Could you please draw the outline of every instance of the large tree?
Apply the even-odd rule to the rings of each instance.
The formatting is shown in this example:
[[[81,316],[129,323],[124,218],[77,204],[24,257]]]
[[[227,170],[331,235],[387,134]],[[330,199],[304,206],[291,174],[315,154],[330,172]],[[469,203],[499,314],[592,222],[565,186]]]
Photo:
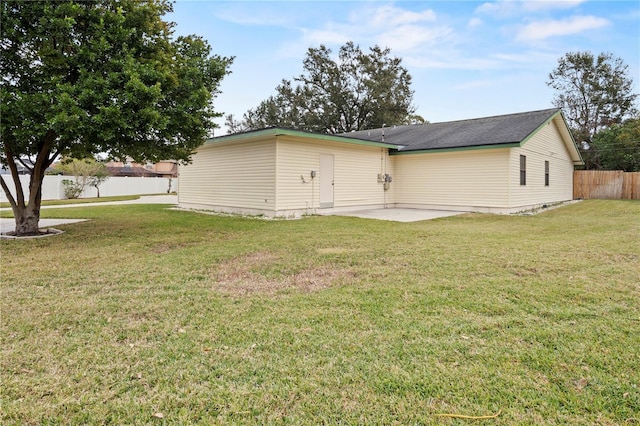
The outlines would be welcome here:
[[[272,126],[289,127],[327,133],[339,133],[405,123],[409,120],[424,120],[414,115],[415,108],[412,104],[411,76],[401,63],[401,58],[393,57],[389,48],[372,47],[367,54],[350,41],[341,47],[336,59],[332,59],[332,51],[323,45],[318,48],[309,48],[303,63],[304,73],[290,81],[285,79],[276,89],[276,94],[245,113],[241,121],[235,120],[233,116],[226,116],[226,122],[230,133]]]
[[[596,133],[590,143],[590,149],[593,153],[591,159],[597,168],[607,170],[622,170],[628,172],[640,172],[640,117],[627,120],[621,124],[615,124]]]
[[[213,55],[207,42],[196,36],[174,37],[172,23],[163,20],[163,15],[171,10],[171,4],[164,0],[147,1],[127,0],[71,1],[4,1],[0,3],[1,86],[0,159],[10,170],[15,186],[15,197],[2,176],[0,183],[12,206],[16,221],[15,235],[37,234],[41,200],[41,188],[45,171],[59,155],[84,158],[100,152],[118,158],[131,157],[140,162],[167,159],[188,161],[193,151],[214,126],[213,118],[221,115],[214,112],[212,104],[221,80],[228,72],[232,59]],[[22,189],[16,163],[21,163],[30,173],[29,188]]]
[[[588,168],[595,167],[589,160],[593,153],[588,151],[590,141],[597,132],[632,116],[637,112],[635,102],[638,95],[633,92],[633,82],[628,70],[622,59],[614,57],[611,53],[601,53],[596,57],[590,52],[570,52],[558,60],[558,65],[549,75],[547,85],[557,90],[552,103],[562,109],[575,138],[584,152]]]

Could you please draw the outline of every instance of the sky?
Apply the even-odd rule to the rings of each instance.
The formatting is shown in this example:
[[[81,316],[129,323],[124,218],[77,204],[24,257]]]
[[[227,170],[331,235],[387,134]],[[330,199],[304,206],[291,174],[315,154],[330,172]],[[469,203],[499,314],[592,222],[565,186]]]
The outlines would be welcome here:
[[[417,113],[429,122],[451,121],[552,108],[554,91],[546,85],[550,73],[566,53],[588,51],[596,54],[608,52],[623,60],[634,83],[634,93],[640,93],[640,0],[621,1],[543,0],[531,1],[509,0],[485,1],[260,1],[176,0],[173,11],[164,18],[176,23],[175,35],[197,34],[207,40],[215,54],[235,58],[214,102],[214,109],[225,114],[233,114],[237,120],[248,110],[275,93],[275,89],[282,79],[292,79],[302,73],[302,63],[308,49],[325,45],[336,54],[341,46],[351,40],[365,51],[373,46],[388,47],[412,76],[413,101]],[[223,118],[218,118],[215,135],[227,134]]]

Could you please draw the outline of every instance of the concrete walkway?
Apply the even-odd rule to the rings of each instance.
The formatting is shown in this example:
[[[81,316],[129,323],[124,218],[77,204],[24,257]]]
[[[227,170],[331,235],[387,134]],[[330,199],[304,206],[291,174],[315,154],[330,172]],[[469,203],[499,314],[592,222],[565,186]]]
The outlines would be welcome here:
[[[70,204],[50,206],[42,206],[41,210],[47,209],[60,208],[88,207],[135,204],[177,204],[177,195],[153,195],[149,196],[142,196],[134,200],[120,201],[102,202],[90,203]],[[81,222],[88,219],[40,219],[39,224],[41,229],[53,227],[59,225]],[[15,230],[15,220],[12,218],[0,218],[0,234],[4,234]],[[1,211],[10,211],[12,208],[2,208]]]
[[[40,229],[52,228],[58,225],[68,224],[81,222],[89,220],[87,219],[40,219],[39,222]],[[15,230],[15,222],[13,218],[0,218],[0,234],[5,234],[11,232]]]

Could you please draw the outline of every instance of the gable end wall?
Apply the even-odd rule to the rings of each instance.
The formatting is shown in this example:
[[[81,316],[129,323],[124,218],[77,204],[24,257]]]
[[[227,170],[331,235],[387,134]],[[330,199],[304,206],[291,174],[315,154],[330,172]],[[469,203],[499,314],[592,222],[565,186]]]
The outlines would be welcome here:
[[[218,211],[257,214],[270,214],[275,208],[276,203],[275,196],[276,148],[275,136],[262,140],[243,143],[230,143],[215,145],[206,145],[198,149],[190,165],[180,168],[180,179],[179,205],[189,208],[206,208]]]
[[[555,121],[551,121],[542,127],[528,140],[520,148],[514,148],[510,156],[510,206],[515,207],[523,207],[554,203],[570,200],[573,198],[573,174],[574,166],[569,153],[563,142]],[[526,186],[520,186],[520,155],[526,155]],[[549,186],[545,186],[545,161],[549,161],[550,169]]]

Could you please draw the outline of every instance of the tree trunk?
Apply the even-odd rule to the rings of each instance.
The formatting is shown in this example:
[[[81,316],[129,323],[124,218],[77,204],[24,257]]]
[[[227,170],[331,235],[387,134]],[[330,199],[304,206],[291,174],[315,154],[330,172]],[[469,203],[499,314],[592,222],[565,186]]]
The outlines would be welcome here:
[[[54,131],[49,131],[42,139],[38,146],[38,152],[35,163],[30,170],[29,193],[28,202],[25,201],[24,193],[15,162],[15,158],[8,142],[4,146],[4,151],[7,161],[14,183],[16,191],[16,198],[13,197],[3,177],[0,177],[0,185],[4,191],[11,205],[13,211],[16,224],[14,234],[16,236],[28,236],[40,234],[39,227],[40,211],[42,195],[42,186],[45,174],[45,170],[50,166],[57,154],[50,156],[53,142],[56,137]]]
[[[37,235],[40,233],[39,228],[40,211],[33,206],[29,205],[23,208],[14,209],[14,215],[16,224],[14,232],[15,236],[26,236]]]
[[[14,214],[15,222],[14,236],[30,236],[40,234],[39,226],[41,199],[41,191],[44,175],[42,174],[36,178],[32,175],[30,181],[29,187],[30,193],[29,202],[25,204],[25,200],[22,194],[22,188],[19,179],[19,175],[14,176],[14,183],[17,191],[20,195],[17,200],[12,196],[3,178],[0,178],[1,185],[11,205]]]

